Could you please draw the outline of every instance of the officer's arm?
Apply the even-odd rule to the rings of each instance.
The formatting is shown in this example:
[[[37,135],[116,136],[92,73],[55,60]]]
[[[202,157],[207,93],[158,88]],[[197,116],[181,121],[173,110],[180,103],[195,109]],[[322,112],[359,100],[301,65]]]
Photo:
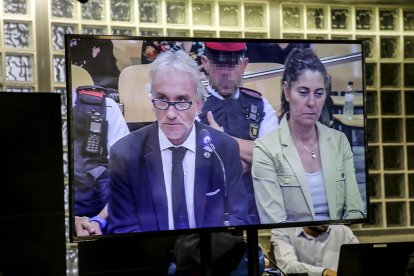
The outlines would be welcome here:
[[[239,144],[240,152],[240,156],[241,160],[245,162],[250,166],[251,166],[253,160],[253,156],[254,140],[248,140],[242,139],[232,136],[238,143]]]
[[[232,136],[238,143],[239,145],[240,158],[242,162],[243,168],[243,172],[245,172],[250,171],[253,158],[253,153],[254,141],[248,140],[243,139]],[[210,110],[207,114],[207,118],[210,126],[218,130],[223,131],[223,128],[218,125],[216,121],[215,121],[211,111]]]

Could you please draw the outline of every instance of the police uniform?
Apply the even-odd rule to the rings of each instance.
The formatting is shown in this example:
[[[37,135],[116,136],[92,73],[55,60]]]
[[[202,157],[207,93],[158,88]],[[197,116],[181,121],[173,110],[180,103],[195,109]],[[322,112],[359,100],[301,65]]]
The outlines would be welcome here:
[[[203,106],[202,111],[199,117],[201,122],[208,124],[207,115],[207,111],[212,111],[213,116],[218,125],[220,125],[227,134],[239,138],[247,140],[253,140],[266,134],[278,126],[278,122],[276,114],[271,105],[263,98],[259,92],[246,88],[240,87],[238,93],[231,99],[225,99],[222,97],[210,87],[208,87],[209,96]],[[255,202],[251,202],[249,207],[252,223],[260,223]],[[254,195],[251,172],[244,173],[243,177],[248,191]]]
[[[199,117],[201,122],[208,124],[207,116],[207,112],[211,111],[215,120],[223,129],[229,135],[246,140],[253,140],[266,134],[278,127],[278,121],[276,113],[268,101],[264,99],[260,93],[251,89],[239,87],[237,92],[230,98],[225,99],[216,91],[211,86],[207,86],[208,96],[203,106],[201,115]],[[259,224],[260,222],[254,198],[254,194],[251,172],[250,171],[244,174],[244,182],[248,190],[253,196],[252,200],[249,204],[249,213],[253,224]],[[245,43],[210,43],[206,42],[205,47],[217,51],[227,51],[227,54],[245,49]],[[214,62],[219,63],[221,58],[217,56]],[[229,57],[223,57],[224,62],[229,60]]]
[[[72,93],[73,99],[73,117],[74,139],[73,147],[74,157],[75,207],[75,215],[92,217],[98,214],[104,207],[108,201],[109,191],[107,171],[108,155],[109,149],[112,144],[129,133],[128,127],[118,106],[113,99],[105,97],[104,92],[94,91],[87,89],[78,88],[78,93]],[[90,153],[85,150],[85,140],[88,135],[90,122],[88,120],[89,115],[92,111],[98,113],[103,120],[100,137],[102,146],[99,148],[97,153]]]
[[[230,99],[225,99],[222,97],[210,87],[208,87],[209,96],[203,106],[200,118],[201,122],[208,124],[207,116],[207,112],[211,111],[215,120],[229,135],[248,140],[253,140],[260,136],[259,135],[260,125],[265,116],[263,98],[259,92],[249,89],[240,87],[236,96]]]

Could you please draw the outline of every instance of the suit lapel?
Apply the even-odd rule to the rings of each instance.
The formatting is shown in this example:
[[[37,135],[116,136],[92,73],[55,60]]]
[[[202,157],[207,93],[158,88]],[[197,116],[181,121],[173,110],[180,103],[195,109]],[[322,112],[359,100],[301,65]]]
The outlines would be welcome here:
[[[151,191],[159,227],[160,230],[168,230],[168,210],[166,192],[164,181],[164,176],[163,172],[161,154],[159,145],[158,132],[158,124],[154,124],[154,127],[150,131],[148,138],[146,149],[145,158],[146,169],[147,169],[150,188]]]
[[[336,216],[336,186],[338,163],[338,159],[337,152],[332,149],[336,148],[331,144],[334,142],[327,130],[317,123],[317,126],[319,138],[319,146],[321,158],[321,163],[323,175],[324,184],[327,198],[330,217],[332,219],[339,219]]]
[[[282,152],[285,159],[287,161],[296,177],[297,177],[299,183],[304,197],[313,217],[314,217],[314,209],[310,191],[309,190],[306,177],[305,171],[303,166],[298,152],[294,144],[288,124],[286,116],[281,120],[281,127],[284,131],[281,131],[281,136]]]

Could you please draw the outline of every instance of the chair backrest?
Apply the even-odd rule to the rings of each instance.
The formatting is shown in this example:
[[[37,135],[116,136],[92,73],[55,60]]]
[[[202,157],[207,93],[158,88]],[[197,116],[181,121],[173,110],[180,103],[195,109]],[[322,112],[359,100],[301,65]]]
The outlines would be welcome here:
[[[76,89],[78,86],[87,85],[94,85],[94,82],[90,74],[83,68],[72,64],[71,67],[71,79],[72,89]]]
[[[148,94],[144,86],[149,82],[149,78],[148,74],[149,66],[148,64],[140,64],[126,67],[120,72],[118,87],[120,99],[120,103],[124,105],[124,116],[127,123],[140,122],[151,122],[156,120],[155,115],[153,111],[153,107]]]
[[[261,93],[265,99],[267,99],[276,111],[277,112],[280,108],[280,98],[281,88],[280,81],[282,77],[283,71],[277,73],[271,74],[266,74],[267,71],[272,70],[278,69],[283,67],[283,65],[275,63],[249,63],[245,70],[245,75],[255,72],[259,73],[258,77],[243,81],[243,86],[257,91]],[[263,76],[260,76],[260,73],[263,73]]]

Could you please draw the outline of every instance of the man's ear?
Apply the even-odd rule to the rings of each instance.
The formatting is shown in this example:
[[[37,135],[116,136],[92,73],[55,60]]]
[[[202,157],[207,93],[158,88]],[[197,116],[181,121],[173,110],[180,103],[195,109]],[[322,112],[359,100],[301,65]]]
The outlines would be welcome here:
[[[202,63],[200,67],[205,70],[206,74],[210,73],[209,72],[209,67],[210,63],[208,58],[204,55],[201,55],[201,59],[200,57],[201,63]]]
[[[206,64],[210,61],[209,60],[205,55],[201,55],[201,60],[202,64]]]
[[[242,62],[244,66],[248,66],[247,65],[249,62],[249,58],[247,57],[243,57]]]
[[[247,65],[248,65],[249,61],[249,58],[247,57],[243,57],[242,61],[241,65],[242,63],[243,69],[244,70],[245,70]]]
[[[202,112],[202,108],[204,104],[203,100],[201,98],[197,98],[195,102],[197,111],[197,114],[201,114]]]

